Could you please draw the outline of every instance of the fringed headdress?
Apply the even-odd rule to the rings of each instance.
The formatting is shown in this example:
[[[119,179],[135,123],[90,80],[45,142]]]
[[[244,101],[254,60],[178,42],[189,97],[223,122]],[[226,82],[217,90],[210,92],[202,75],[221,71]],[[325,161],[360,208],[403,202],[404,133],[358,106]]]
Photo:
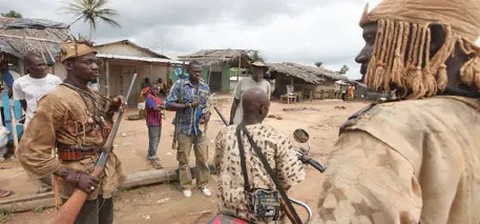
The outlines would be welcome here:
[[[414,99],[432,96],[445,89],[448,80],[445,63],[452,54],[457,44],[470,59],[464,64],[461,70],[461,82],[480,92],[480,50],[474,43],[480,34],[480,0],[385,0],[369,13],[367,4],[360,23],[362,27],[368,23],[377,22],[377,32],[373,50],[364,82],[373,90],[390,90],[390,84],[394,83],[398,88],[404,89],[405,94],[409,93],[410,95],[400,96]],[[430,55],[431,33],[431,26],[435,22],[443,25],[446,37],[443,44],[434,55]]]

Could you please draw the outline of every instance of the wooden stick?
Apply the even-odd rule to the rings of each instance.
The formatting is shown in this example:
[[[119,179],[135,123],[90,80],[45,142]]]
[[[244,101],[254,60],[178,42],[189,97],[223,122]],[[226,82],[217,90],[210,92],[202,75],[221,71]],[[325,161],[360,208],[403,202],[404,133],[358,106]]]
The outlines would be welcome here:
[[[41,207],[51,207],[55,206],[54,199],[53,200],[54,194],[53,192],[48,192],[46,193],[36,194],[15,198],[10,198],[6,200],[0,200],[0,210],[3,209],[7,210],[11,212],[21,212],[30,211],[33,209]],[[151,185],[156,184],[166,183],[178,180],[178,175],[176,169],[164,169],[160,170],[152,170],[140,172],[135,173],[127,176],[127,178],[124,183],[121,184],[120,188],[131,188]],[[193,177],[197,177],[196,167],[190,167]],[[213,164],[209,164],[209,168],[212,172],[214,169]]]
[[[62,43],[62,41],[57,41],[51,40],[40,38],[30,37],[22,36],[10,35],[4,34],[0,34],[0,37],[14,38],[21,39],[33,40],[40,41],[55,43]]]

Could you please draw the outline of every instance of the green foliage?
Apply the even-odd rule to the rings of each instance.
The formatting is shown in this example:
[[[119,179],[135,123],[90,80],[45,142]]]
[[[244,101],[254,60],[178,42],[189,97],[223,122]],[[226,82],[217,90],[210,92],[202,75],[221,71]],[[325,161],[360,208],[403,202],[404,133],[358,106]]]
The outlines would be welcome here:
[[[23,18],[21,13],[17,12],[13,10],[8,11],[10,12],[4,13],[0,13],[0,15],[4,17],[17,18]]]
[[[8,221],[13,218],[13,214],[9,210],[5,209],[0,209],[0,223],[3,223]]]
[[[83,20],[83,22],[89,22],[90,27],[89,41],[92,37],[93,30],[96,30],[97,24],[99,20],[106,22],[111,25],[115,26],[120,27],[120,25],[114,18],[119,16],[118,11],[110,8],[106,8],[107,3],[108,5],[109,0],[72,0],[65,2],[66,6],[64,8],[67,14],[73,14],[74,20],[72,23],[74,23],[80,20]]]
[[[339,73],[343,75],[344,74],[345,74],[349,71],[349,67],[347,65],[343,65],[339,72]]]

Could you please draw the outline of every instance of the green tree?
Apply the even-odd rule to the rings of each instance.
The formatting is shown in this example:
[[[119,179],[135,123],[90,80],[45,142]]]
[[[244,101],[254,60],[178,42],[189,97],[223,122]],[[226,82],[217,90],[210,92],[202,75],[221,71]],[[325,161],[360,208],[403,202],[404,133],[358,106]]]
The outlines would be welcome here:
[[[113,19],[119,15],[117,10],[109,8],[105,8],[108,3],[108,0],[72,0],[69,2],[65,2],[66,4],[65,9],[68,14],[72,14],[75,19],[73,23],[82,20],[89,23],[90,27],[88,39],[92,40],[94,30],[96,30],[97,24],[99,20],[106,22],[111,25],[115,26],[120,27],[120,24]]]
[[[5,13],[1,13],[0,15],[4,17],[18,18],[22,18],[22,15],[20,13],[13,10],[8,11],[10,12]]]
[[[343,65],[340,70],[339,73],[343,75],[347,73],[349,69],[350,68],[346,65]]]
[[[313,64],[319,68],[322,67],[323,63],[324,62],[319,61],[317,62],[316,62]]]
[[[265,57],[262,53],[257,50],[254,50],[249,53],[250,58],[254,61],[260,61],[265,63]]]
[[[76,38],[78,39],[76,40],[85,41],[89,39],[85,36],[79,33],[78,33]]]

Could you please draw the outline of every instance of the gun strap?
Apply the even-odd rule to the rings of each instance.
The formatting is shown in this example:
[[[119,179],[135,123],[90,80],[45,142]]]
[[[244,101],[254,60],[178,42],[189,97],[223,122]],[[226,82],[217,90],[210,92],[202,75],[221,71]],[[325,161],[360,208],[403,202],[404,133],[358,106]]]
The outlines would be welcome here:
[[[241,128],[239,124],[236,129],[236,134],[237,140],[239,147],[240,158],[240,162],[242,170],[242,174],[244,179],[244,189],[248,191],[252,190],[251,189],[251,186],[250,188],[248,177],[246,165],[246,161],[244,147],[241,136]]]
[[[255,142],[243,124],[239,124],[237,127],[237,140],[240,140],[238,143],[239,144],[239,148],[243,148],[243,143],[241,140],[240,135],[240,128],[243,130],[255,152],[260,159],[264,167],[271,178],[273,182],[280,194],[288,209],[292,214],[293,217],[296,224],[301,224],[302,222],[292,204],[290,200],[287,196],[274,172],[270,166],[265,156],[261,151],[259,147]],[[245,173],[244,176],[245,178]]]
[[[179,93],[178,103],[183,103],[184,93],[184,89],[185,79],[181,79]],[[178,126],[180,121],[179,116],[176,115],[179,113],[176,113],[175,120],[175,134],[174,138],[177,138],[178,136]],[[172,140],[175,141],[176,141],[176,139]]]

